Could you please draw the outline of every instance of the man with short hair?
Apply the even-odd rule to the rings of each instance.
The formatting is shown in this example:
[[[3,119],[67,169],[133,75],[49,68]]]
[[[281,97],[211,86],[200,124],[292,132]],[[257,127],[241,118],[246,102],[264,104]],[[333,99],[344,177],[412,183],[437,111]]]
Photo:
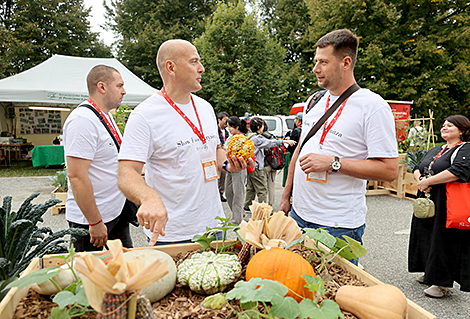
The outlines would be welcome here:
[[[225,143],[229,136],[229,133],[227,129],[227,121],[230,115],[226,112],[222,111],[217,114],[218,128],[218,132],[220,143],[225,149]],[[220,175],[218,183],[219,192],[220,194],[220,198],[222,202],[226,202],[228,200],[223,196],[225,191],[225,184],[226,174],[228,174],[224,171],[220,171],[219,173]]]
[[[218,171],[236,172],[246,168],[247,164],[243,158],[228,157],[221,145],[218,137],[216,116],[211,104],[191,93],[201,90],[201,75],[205,71],[196,48],[189,42],[184,40],[168,40],[161,45],[157,54],[157,65],[164,85],[160,91],[152,95],[133,110],[126,125],[126,130],[119,158],[119,187],[130,200],[140,206],[137,213],[138,220],[148,237],[150,247],[158,241],[165,244],[190,242],[194,235],[206,233],[206,227],[215,227],[219,224],[215,217],[225,217],[218,191]],[[145,180],[140,176],[144,162],[146,166]],[[248,163],[254,165],[253,160],[249,158]]]
[[[127,219],[121,215],[126,198],[117,186],[118,151],[113,139],[100,120],[93,111],[81,105],[87,104],[94,109],[101,115],[117,141],[121,141],[121,135],[110,111],[119,107],[125,94],[124,83],[120,74],[115,68],[103,65],[97,65],[88,73],[87,80],[89,99],[72,111],[64,125],[64,145],[69,183],[68,197],[66,203],[66,218],[71,228],[82,228],[90,230],[88,236],[75,236],[74,248],[78,251],[102,250],[108,239],[121,239],[124,247],[133,248]]]
[[[409,133],[407,138],[410,142],[410,146],[412,147],[417,146],[417,147],[425,141],[425,132],[424,128],[420,125],[422,121],[416,120],[414,120],[413,123],[414,127],[410,128]]]
[[[313,136],[305,144],[303,148],[297,147],[292,157],[289,173],[279,209],[291,215],[301,227],[317,228],[324,227],[337,238],[346,235],[362,243],[362,237],[365,227],[365,219],[367,210],[365,197],[367,180],[382,180],[391,181],[398,176],[398,153],[395,132],[394,119],[390,108],[383,98],[367,89],[360,89],[347,98]],[[317,43],[314,72],[317,77],[319,87],[329,90],[308,113],[304,107],[303,124],[300,146],[310,130],[331,105],[350,87],[355,84],[354,72],[359,42],[358,37],[348,30],[344,29],[331,32],[322,37]],[[291,208],[290,199],[293,195],[293,203]]]

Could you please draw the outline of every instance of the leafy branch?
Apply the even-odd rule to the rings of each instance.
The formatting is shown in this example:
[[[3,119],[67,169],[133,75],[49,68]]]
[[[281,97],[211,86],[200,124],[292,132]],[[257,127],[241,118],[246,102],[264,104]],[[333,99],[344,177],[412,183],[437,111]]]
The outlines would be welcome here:
[[[233,289],[226,294],[219,294],[207,297],[203,303],[204,307],[209,307],[213,309],[220,309],[224,304],[228,305],[238,318],[270,318],[268,319],[281,318],[291,319],[300,318],[310,318],[335,319],[344,317],[338,305],[334,301],[326,299],[318,306],[319,298],[325,294],[326,290],[323,281],[320,277],[315,277],[307,275],[302,275],[308,284],[304,285],[314,292],[314,300],[304,299],[299,303],[292,297],[283,297],[288,293],[288,288],[278,282],[266,279],[253,278],[249,281],[240,281],[236,283]],[[226,300],[233,300],[239,298],[241,307],[244,311],[238,311]]]
[[[357,241],[347,236],[343,236],[346,240],[331,235],[328,231],[323,228],[316,229],[308,228],[303,228],[304,233],[301,238],[293,242],[285,248],[287,249],[295,245],[299,244],[308,249],[318,253],[320,260],[320,264],[317,273],[321,274],[328,263],[338,255],[348,260],[353,259],[357,261],[358,257],[365,256],[367,252],[365,248]],[[314,247],[309,247],[304,244],[305,237],[309,237],[313,241]],[[316,256],[312,253],[308,260],[309,262]],[[322,244],[328,248],[329,249],[323,249]]]
[[[216,219],[220,220],[220,226],[211,228],[206,227],[206,232],[202,235],[195,235],[192,240],[192,241],[197,243],[201,245],[203,250],[208,248],[212,248],[211,244],[215,239],[217,244],[215,246],[216,253],[222,253],[226,251],[230,247],[236,245],[236,243],[233,243],[226,245],[225,242],[227,238],[227,233],[230,229],[236,232],[239,228],[239,226],[235,224],[229,223],[230,217],[224,218],[220,217],[216,217]],[[217,239],[218,236],[213,235],[221,232],[221,240]]]

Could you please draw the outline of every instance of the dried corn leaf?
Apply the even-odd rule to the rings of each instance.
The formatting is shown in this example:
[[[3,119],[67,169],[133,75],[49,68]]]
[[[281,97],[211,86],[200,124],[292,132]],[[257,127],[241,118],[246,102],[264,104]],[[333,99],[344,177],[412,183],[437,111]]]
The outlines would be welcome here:
[[[139,290],[146,288],[161,278],[165,276],[168,272],[168,260],[163,260],[163,263],[161,259],[157,259],[148,265],[141,271],[127,281],[128,287],[127,286],[128,291],[132,291]]]
[[[103,311],[102,305],[102,301],[105,295],[105,293],[100,287],[96,285],[91,281],[86,276],[81,273],[79,275],[82,281],[88,301],[88,302],[93,309],[100,313],[104,312]]]

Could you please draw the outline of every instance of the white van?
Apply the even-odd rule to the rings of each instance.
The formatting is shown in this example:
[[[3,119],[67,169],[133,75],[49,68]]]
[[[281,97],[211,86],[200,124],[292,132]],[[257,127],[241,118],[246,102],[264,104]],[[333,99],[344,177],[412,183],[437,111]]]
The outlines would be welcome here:
[[[268,131],[272,134],[278,138],[283,138],[288,131],[292,129],[293,129],[294,125],[295,115],[291,115],[283,116],[285,115],[282,115],[278,116],[258,116],[261,118],[266,121],[266,122],[268,126]]]

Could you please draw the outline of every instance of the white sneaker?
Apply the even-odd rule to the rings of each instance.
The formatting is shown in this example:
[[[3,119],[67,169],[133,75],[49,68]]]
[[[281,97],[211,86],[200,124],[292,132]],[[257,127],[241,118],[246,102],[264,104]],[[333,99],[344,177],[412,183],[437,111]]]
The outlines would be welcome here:
[[[439,298],[444,297],[447,292],[447,288],[434,285],[432,285],[432,286],[424,290],[425,295],[430,297]]]
[[[422,276],[418,276],[416,279],[419,283],[423,284],[424,282],[424,275],[420,275]]]

